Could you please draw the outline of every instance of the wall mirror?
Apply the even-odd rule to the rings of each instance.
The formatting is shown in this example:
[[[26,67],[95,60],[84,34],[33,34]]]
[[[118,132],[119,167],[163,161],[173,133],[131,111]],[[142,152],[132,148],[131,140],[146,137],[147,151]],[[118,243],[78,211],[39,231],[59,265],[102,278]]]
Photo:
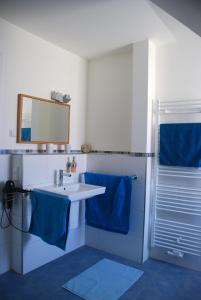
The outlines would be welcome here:
[[[48,143],[63,144],[69,143],[70,111],[70,105],[64,103],[56,102],[49,100],[33,96],[22,94],[18,94],[18,107],[17,130],[17,142],[20,143],[44,144]]]

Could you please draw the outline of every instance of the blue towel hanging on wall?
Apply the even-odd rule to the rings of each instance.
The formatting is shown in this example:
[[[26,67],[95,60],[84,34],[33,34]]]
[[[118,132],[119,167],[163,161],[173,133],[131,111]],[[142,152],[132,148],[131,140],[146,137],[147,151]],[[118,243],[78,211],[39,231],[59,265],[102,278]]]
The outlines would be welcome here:
[[[54,245],[64,250],[65,250],[66,243],[68,231],[69,218],[70,212],[70,206],[71,202],[67,197],[38,190],[34,190],[31,194],[32,210],[31,222],[29,232],[40,237],[41,239],[49,244]]]
[[[179,123],[175,124],[160,124],[160,164],[163,165],[172,166],[195,167],[201,167],[201,123]]]
[[[93,173],[87,172],[85,175],[85,183],[92,184],[106,187],[106,191],[105,193],[86,200],[86,223],[91,226],[103,229],[109,231],[127,234],[129,230],[129,225],[130,207],[131,201],[132,179],[130,176],[119,176],[104,174]]]

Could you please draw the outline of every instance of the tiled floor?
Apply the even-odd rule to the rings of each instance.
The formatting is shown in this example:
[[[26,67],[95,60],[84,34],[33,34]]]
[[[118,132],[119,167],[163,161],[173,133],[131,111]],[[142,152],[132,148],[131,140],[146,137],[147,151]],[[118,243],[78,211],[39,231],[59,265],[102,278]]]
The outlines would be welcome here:
[[[149,260],[143,265],[138,265],[124,259],[87,247],[83,247],[79,249],[27,274],[24,277],[13,272],[8,272],[0,277],[0,300],[81,300],[81,298],[77,297],[61,287],[67,281],[105,257],[144,270],[144,275],[119,299],[124,300],[201,300],[201,273],[185,269],[172,265],[153,260]]]

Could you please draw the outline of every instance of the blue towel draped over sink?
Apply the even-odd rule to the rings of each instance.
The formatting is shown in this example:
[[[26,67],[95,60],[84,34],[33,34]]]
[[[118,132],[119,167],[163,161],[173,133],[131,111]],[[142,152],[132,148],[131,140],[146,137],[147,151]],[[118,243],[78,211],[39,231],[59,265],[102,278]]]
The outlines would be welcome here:
[[[201,167],[201,123],[179,123],[175,124],[174,123],[170,124],[160,124],[160,164],[163,165],[171,166],[194,167]]]
[[[85,183],[97,185],[106,187],[106,193],[87,199],[86,204],[86,223],[91,226],[118,233],[127,234],[129,230],[129,221],[131,200],[132,182],[132,178],[129,176],[121,176],[95,173],[85,172]]]
[[[41,239],[49,244],[54,245],[64,250],[65,250],[66,243],[68,231],[68,227],[70,211],[70,207],[71,201],[65,196],[60,195],[42,191],[36,189],[31,192],[32,211],[31,222],[29,232],[40,237]]]

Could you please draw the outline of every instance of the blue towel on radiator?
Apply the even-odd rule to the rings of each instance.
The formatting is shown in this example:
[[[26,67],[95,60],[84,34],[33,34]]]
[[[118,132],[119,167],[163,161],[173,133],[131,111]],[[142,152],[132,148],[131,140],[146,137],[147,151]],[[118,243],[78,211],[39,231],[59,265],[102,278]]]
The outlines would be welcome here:
[[[97,185],[106,187],[106,191],[105,193],[86,200],[86,223],[91,226],[103,229],[109,231],[120,233],[127,234],[129,230],[129,225],[130,207],[131,201],[132,179],[130,176],[118,176],[106,174],[100,174],[87,172],[85,175],[85,183]]]
[[[180,123],[176,124],[160,124],[160,164],[163,165],[172,166],[195,167],[201,167],[201,123]]]
[[[29,232],[40,237],[41,239],[49,244],[54,245],[64,250],[65,250],[66,242],[67,238],[69,218],[70,212],[70,206],[71,202],[67,197],[38,190],[33,190],[31,194],[32,210],[31,222]]]

